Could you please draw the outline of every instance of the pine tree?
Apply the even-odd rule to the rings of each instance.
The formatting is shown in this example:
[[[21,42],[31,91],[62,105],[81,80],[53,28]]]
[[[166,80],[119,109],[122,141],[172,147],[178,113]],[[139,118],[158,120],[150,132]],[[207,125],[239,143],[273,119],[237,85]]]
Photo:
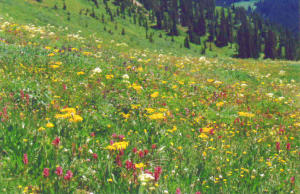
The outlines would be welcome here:
[[[219,27],[219,28],[216,39],[216,46],[221,47],[227,46],[228,42],[228,35],[227,28],[228,30],[227,24],[228,26],[227,18],[225,17],[225,13],[224,9],[222,9],[221,16],[221,21]]]
[[[265,48],[264,52],[265,54],[265,58],[268,58],[275,59],[276,55],[276,43],[277,45],[275,33],[271,30],[269,29],[267,33],[267,35],[265,39]]]

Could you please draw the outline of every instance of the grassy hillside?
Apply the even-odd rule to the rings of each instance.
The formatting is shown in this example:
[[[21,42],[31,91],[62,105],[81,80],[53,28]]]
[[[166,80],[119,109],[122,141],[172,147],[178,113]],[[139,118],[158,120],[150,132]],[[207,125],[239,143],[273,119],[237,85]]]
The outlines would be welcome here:
[[[111,35],[103,30],[103,24],[75,13],[88,3],[82,0],[67,5],[68,9],[75,9],[70,21],[63,10],[53,11],[54,1],[48,1],[42,4],[32,1],[11,1],[5,0],[0,2],[0,90],[0,191],[4,193],[178,193],[260,193],[264,192],[283,193],[299,191],[299,172],[297,165],[299,157],[300,99],[300,62],[283,61],[245,60],[228,58],[222,54],[218,57],[202,57],[193,51],[178,48],[181,42],[173,42],[162,39],[153,44],[139,35],[143,29],[125,20],[117,20],[118,29]],[[107,29],[114,29],[115,23],[107,22]],[[126,35],[122,36],[120,29],[126,26]]]
[[[114,40],[118,42],[126,43],[131,48],[137,48],[142,49],[147,48],[153,51],[158,51],[166,53],[174,53],[178,55],[183,55],[187,54],[199,56],[203,45],[196,45],[192,44],[190,49],[183,48],[184,39],[186,35],[182,32],[187,30],[183,28],[179,29],[181,34],[172,41],[172,37],[166,35],[165,31],[160,31],[149,28],[148,34],[153,33],[154,42],[152,44],[146,37],[145,28],[134,23],[132,17],[125,16],[127,18],[116,17],[114,21],[111,21],[109,15],[106,13],[103,2],[99,0],[99,9],[95,8],[94,4],[90,1],[86,0],[78,0],[66,1],[66,10],[63,10],[63,1],[51,0],[43,1],[39,3],[34,0],[29,0],[25,1],[21,0],[1,0],[0,14],[7,19],[12,18],[15,22],[27,24],[29,23],[37,25],[52,25],[58,27],[68,27],[68,32],[77,34],[78,30],[82,35],[89,35],[93,34],[102,37],[103,41],[109,41]],[[223,48],[219,48],[212,44],[211,46],[212,50],[207,49],[206,55],[211,56],[229,56],[234,54],[235,52],[234,48],[227,47]],[[96,19],[89,16],[90,13],[93,8],[99,19]],[[116,6],[109,2],[110,8],[116,11]],[[86,9],[90,10],[88,16],[84,15]],[[125,35],[121,36],[122,29],[125,29]],[[102,15],[104,15],[104,22],[102,22]],[[53,9],[56,4],[58,9]],[[80,10],[84,10],[80,16]],[[68,12],[69,14],[70,21],[68,21]],[[153,24],[149,24],[150,28]],[[210,47],[208,43],[206,47]],[[160,39],[160,33],[162,36]]]

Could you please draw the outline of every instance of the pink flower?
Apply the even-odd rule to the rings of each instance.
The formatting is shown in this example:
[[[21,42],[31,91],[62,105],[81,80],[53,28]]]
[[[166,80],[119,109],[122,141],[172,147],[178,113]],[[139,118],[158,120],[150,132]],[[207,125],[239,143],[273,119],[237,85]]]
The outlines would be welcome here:
[[[65,176],[64,177],[65,180],[70,180],[73,176],[73,174],[71,170],[68,170]]]
[[[23,156],[23,162],[26,166],[28,163],[28,156],[26,152]]]
[[[194,194],[201,194],[201,192],[199,191]]]
[[[43,176],[46,177],[50,176],[49,175],[49,168],[44,168],[43,172]]]
[[[61,138],[57,137],[52,141],[52,143],[54,146],[58,146],[59,142],[60,144],[60,139]]]
[[[176,194],[181,194],[181,192],[180,188],[177,188],[176,190]]]
[[[118,137],[117,134],[113,133],[115,134],[112,134],[112,138],[117,138]]]
[[[95,137],[95,133],[93,132],[89,135],[91,135],[91,137]]]
[[[295,182],[295,176],[291,177],[290,181],[291,179],[291,184],[294,184]]]
[[[62,176],[63,175],[63,171],[62,167],[58,166],[60,167],[57,167],[55,172],[58,176]]]

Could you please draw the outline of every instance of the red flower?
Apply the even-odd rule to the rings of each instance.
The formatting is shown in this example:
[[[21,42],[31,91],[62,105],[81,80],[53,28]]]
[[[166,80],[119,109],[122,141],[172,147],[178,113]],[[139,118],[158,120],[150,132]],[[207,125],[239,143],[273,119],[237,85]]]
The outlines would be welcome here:
[[[94,159],[98,159],[98,155],[95,153],[93,153],[93,157]]]
[[[49,175],[49,168],[44,168],[43,172],[43,176],[46,177],[50,176]]]
[[[276,148],[278,152],[280,149],[280,143],[278,142],[276,142]]]
[[[28,156],[26,152],[23,156],[23,162],[26,166],[28,163]]]
[[[133,168],[133,163],[131,161],[128,160],[125,162],[125,166],[127,170],[131,170],[129,169]]]
[[[287,143],[286,148],[288,150],[292,149],[291,148],[291,144],[289,143]]]
[[[194,194],[201,194],[201,192],[199,191]]]
[[[73,174],[71,170],[68,170],[65,176],[64,177],[65,180],[70,180],[73,176]]]
[[[60,144],[60,139],[61,138],[57,137],[52,141],[52,143],[54,146],[58,146],[59,142]]]
[[[95,137],[95,133],[93,131],[90,135],[91,137]]]
[[[63,171],[62,167],[58,166],[60,167],[57,167],[55,172],[58,176],[62,176],[63,175]]]
[[[139,153],[139,157],[143,158],[144,156],[144,152],[143,151],[139,151],[138,155]]]
[[[156,144],[154,144],[150,147],[153,149],[156,149],[157,148]]]
[[[134,152],[132,153],[136,153],[137,152],[137,148],[135,146],[132,151]]]
[[[24,91],[22,90],[20,90],[20,95],[22,100],[23,100],[25,95],[24,96]]]
[[[154,175],[155,181],[159,181],[158,180],[162,172],[162,168],[159,166],[157,166],[154,170]]]
[[[147,149],[145,150],[144,151],[144,155],[146,156],[149,152]]]

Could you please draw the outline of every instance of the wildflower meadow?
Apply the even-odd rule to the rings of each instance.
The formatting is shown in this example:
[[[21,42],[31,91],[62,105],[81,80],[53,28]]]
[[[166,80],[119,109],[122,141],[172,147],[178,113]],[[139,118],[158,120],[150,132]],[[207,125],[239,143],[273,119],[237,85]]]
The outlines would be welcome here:
[[[102,38],[98,36],[72,32],[65,28],[49,25],[41,26],[30,24],[20,24],[5,18],[0,18],[0,193],[198,193],[299,193],[299,162],[300,96],[300,64],[294,61],[238,59],[226,57],[181,56],[159,50],[132,48],[126,42]]]

